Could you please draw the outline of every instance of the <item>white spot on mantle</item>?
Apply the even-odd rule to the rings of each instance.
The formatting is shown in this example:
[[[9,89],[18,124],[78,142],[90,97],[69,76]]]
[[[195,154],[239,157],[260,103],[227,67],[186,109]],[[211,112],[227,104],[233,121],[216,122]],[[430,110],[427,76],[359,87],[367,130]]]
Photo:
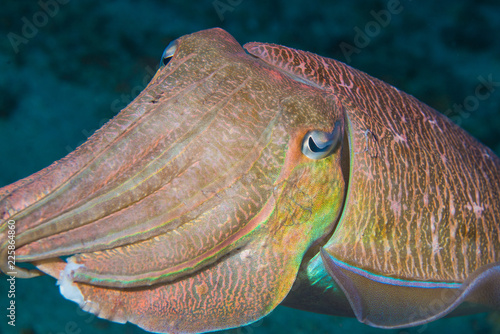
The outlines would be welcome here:
[[[395,199],[395,200],[390,199],[390,205],[391,209],[395,215],[399,218],[401,215],[401,203],[400,201]]]
[[[406,137],[401,135],[397,133],[395,133],[394,136],[394,140],[397,142],[402,142],[406,143],[407,141]]]
[[[240,254],[240,256],[241,260],[245,261],[252,258],[252,252],[253,254],[252,250],[248,249],[243,250]]]
[[[483,206],[478,204],[474,202],[471,202],[465,206],[468,210],[472,210],[478,218],[482,216],[482,212],[485,210]]]
[[[453,195],[450,195],[449,204],[450,212],[451,216],[454,216],[456,211],[455,210],[455,206],[454,202]]]

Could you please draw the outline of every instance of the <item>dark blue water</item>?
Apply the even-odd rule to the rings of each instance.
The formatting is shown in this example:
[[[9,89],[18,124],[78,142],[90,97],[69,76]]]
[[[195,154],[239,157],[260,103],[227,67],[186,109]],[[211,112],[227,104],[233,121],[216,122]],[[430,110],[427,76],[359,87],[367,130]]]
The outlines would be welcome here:
[[[54,6],[52,1],[3,1],[0,14],[0,172],[0,187],[37,171],[70,152],[139,93],[156,68],[164,48],[171,40],[188,33],[216,26],[226,29],[241,43],[252,41],[272,42],[310,51],[340,60],[392,84],[445,113],[496,152],[500,152],[500,94],[500,3],[496,1],[367,1],[275,1],[225,0],[189,2],[185,1],[142,1],[140,5],[130,1],[60,1]],[[76,305],[61,298],[53,279],[16,280],[16,328],[6,325],[7,283],[4,276],[0,276],[0,333],[142,333],[136,326],[113,324],[79,311]],[[355,320],[307,313],[280,307],[262,321],[231,333],[455,333],[500,333],[500,314],[484,314],[441,320],[426,326],[405,330],[383,331],[360,324]],[[488,97],[478,98],[476,89],[485,78],[493,81]],[[385,15],[388,6],[393,6],[391,15]]]

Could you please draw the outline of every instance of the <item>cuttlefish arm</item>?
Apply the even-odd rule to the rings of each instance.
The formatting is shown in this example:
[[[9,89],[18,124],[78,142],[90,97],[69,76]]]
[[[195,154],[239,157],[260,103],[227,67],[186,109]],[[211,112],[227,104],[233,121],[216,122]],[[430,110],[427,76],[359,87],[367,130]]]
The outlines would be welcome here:
[[[5,273],[15,272],[22,278],[37,274],[20,267],[11,267],[7,259],[9,222],[14,222],[16,230],[16,261],[33,263],[38,269],[58,279],[62,294],[88,311],[115,322],[132,322],[152,332],[193,333],[241,326],[257,320],[270,312],[284,299],[293,284],[303,257],[310,247],[330,234],[341,210],[345,188],[341,159],[341,142],[344,135],[344,110],[340,103],[316,87],[303,83],[246,53],[229,34],[219,28],[180,37],[166,49],[164,56],[170,63],[160,69],[145,90],[128,106],[73,153],[37,174],[0,190],[0,269]]]

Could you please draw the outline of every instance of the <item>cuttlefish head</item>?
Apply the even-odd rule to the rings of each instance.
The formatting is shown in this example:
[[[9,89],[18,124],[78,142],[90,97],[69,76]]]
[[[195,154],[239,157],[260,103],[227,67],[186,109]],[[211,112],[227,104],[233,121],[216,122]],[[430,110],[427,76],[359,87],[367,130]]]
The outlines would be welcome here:
[[[20,277],[34,277],[41,271],[58,278],[64,296],[79,303],[86,310],[118,322],[130,321],[148,330],[164,332],[197,332],[239,326],[259,319],[279,304],[290,290],[304,256],[331,234],[341,211],[345,194],[344,112],[341,104],[318,87],[290,75],[250,55],[224,30],[211,29],[182,37],[171,43],[164,52],[160,69],[145,90],[129,105],[74,152],[40,172],[0,190],[0,267],[3,272]],[[9,252],[14,248],[17,264],[8,260]],[[29,269],[19,262],[33,263],[38,269]]]

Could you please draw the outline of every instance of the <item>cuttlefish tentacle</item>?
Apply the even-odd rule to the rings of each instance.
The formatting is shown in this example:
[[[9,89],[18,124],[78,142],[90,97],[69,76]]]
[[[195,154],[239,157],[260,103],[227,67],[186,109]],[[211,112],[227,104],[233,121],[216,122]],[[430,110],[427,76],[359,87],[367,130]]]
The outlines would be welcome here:
[[[125,109],[73,153],[33,177],[2,190],[3,197],[0,204],[2,234],[9,219],[16,222],[17,262],[33,262],[41,271],[58,278],[62,295],[101,317],[120,322],[129,321],[155,332],[190,333],[240,326],[259,319],[277,306],[290,290],[304,255],[310,247],[330,234],[342,208],[345,186],[339,141],[343,138],[344,110],[340,103],[317,88],[300,82],[247,54],[230,35],[218,28],[182,37],[177,40],[168,65],[161,68],[146,89]],[[302,154],[303,138],[313,130],[319,132],[311,140],[312,149],[327,150],[317,162]],[[0,246],[4,256],[8,246],[7,235],[1,234]],[[15,268],[20,276],[32,276],[21,268]],[[309,187],[317,176],[325,182]],[[2,256],[1,271],[10,271]],[[68,257],[65,263],[59,256]]]

